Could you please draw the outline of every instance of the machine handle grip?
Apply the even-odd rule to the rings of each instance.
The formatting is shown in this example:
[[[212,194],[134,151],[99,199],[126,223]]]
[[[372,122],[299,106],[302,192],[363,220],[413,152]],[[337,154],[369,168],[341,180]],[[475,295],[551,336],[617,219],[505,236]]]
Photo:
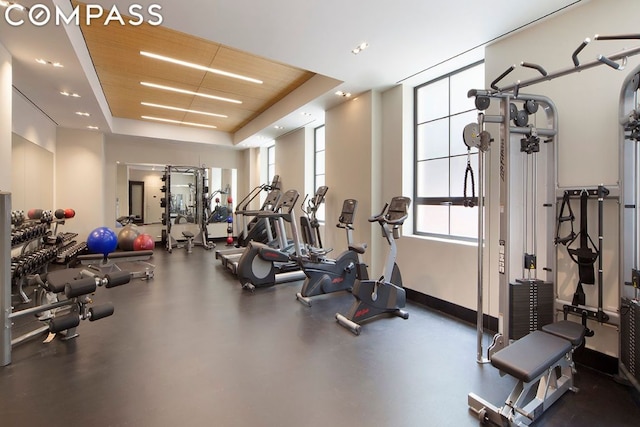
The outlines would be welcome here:
[[[105,286],[106,288],[110,288],[118,286],[129,283],[131,278],[131,273],[125,271],[121,272],[117,272],[105,275],[105,278],[107,282]]]
[[[389,205],[390,204],[386,203],[385,204],[382,210],[379,214],[368,218],[369,223],[370,222],[374,222],[384,220],[384,215]]]

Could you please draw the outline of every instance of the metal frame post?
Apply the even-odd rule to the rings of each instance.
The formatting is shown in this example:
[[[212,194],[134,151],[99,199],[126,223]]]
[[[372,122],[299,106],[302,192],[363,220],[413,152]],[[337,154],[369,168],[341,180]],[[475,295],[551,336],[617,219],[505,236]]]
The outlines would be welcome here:
[[[2,311],[2,335],[0,338],[0,366],[5,366],[11,363],[11,330],[12,326],[10,316],[12,308],[11,303],[11,278],[10,271],[11,249],[11,194],[6,192],[0,192],[0,213],[1,217],[0,228],[0,262],[3,266],[0,269],[0,308]]]

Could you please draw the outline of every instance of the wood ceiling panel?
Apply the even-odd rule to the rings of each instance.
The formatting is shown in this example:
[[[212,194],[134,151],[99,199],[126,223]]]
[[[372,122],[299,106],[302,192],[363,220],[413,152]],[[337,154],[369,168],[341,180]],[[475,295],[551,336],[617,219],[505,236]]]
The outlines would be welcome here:
[[[82,31],[113,117],[140,120],[140,115],[146,115],[216,125],[220,131],[234,132],[312,77],[313,73],[275,62],[209,41],[165,28],[144,24],[139,26],[123,25],[113,22],[108,25],[82,25]],[[141,50],[262,80],[261,85],[179,65],[140,55]],[[241,105],[184,94],[169,92],[140,85],[140,81],[145,81],[242,101]],[[217,118],[199,114],[168,110],[141,105],[141,101],[228,115],[228,118]]]

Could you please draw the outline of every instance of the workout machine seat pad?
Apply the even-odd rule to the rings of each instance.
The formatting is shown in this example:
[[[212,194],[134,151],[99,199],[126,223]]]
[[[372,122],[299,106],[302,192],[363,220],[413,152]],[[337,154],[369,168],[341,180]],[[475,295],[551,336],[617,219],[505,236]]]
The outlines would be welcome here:
[[[48,286],[51,291],[58,293],[63,292],[66,284],[77,279],[81,276],[81,269],[73,268],[68,269],[62,269],[53,271],[48,273],[46,280]]]
[[[549,324],[542,327],[543,331],[548,333],[565,339],[571,342],[572,346],[576,347],[582,344],[586,333],[586,328],[581,324],[565,320]]]
[[[492,365],[502,371],[516,378],[525,382],[530,382],[535,379],[572,349],[571,342],[554,335],[540,331],[534,331],[494,354],[491,359]]]

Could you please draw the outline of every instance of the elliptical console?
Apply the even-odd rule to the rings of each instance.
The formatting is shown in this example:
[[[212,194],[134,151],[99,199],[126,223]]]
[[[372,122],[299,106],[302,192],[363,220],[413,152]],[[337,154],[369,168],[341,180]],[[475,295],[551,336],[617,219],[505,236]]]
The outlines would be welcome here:
[[[406,294],[402,284],[400,271],[396,263],[397,250],[395,239],[399,238],[399,229],[408,215],[408,208],[411,202],[409,197],[395,196],[390,203],[385,205],[381,213],[369,218],[369,222],[378,222],[382,229],[382,233],[390,246],[384,269],[383,275],[377,280],[357,280],[354,285],[352,291],[355,300],[346,315],[336,314],[336,320],[340,324],[359,336],[361,329],[360,322],[385,313],[389,313],[406,319],[410,316],[403,308],[406,303]]]

